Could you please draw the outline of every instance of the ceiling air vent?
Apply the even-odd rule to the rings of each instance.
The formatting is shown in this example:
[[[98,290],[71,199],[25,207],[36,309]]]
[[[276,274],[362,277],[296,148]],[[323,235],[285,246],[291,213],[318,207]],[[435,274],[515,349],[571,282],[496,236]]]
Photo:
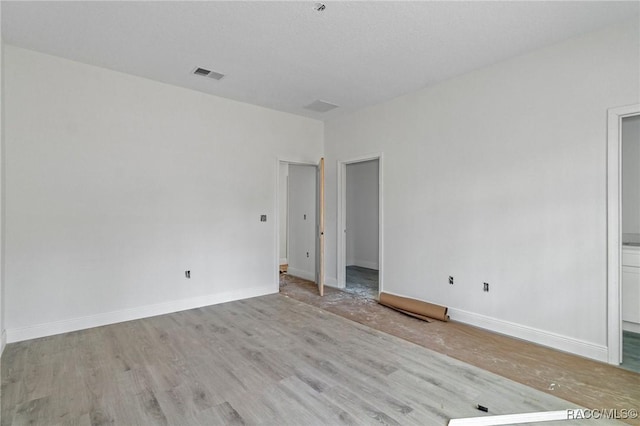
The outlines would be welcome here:
[[[224,74],[209,70],[204,68],[198,67],[193,70],[193,74],[206,77],[212,78],[216,80],[220,80],[225,76]]]
[[[327,102],[320,100],[316,100],[310,104],[303,107],[306,109],[318,112],[325,112],[329,111],[338,107],[339,106],[328,102]]]

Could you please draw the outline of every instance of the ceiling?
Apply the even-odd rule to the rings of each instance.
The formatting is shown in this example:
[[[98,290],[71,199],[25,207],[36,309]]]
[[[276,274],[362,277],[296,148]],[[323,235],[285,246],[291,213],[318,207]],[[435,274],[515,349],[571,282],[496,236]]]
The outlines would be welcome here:
[[[2,1],[2,35],[5,43],[232,99],[322,120],[384,101],[472,70],[624,20],[638,19],[639,2],[586,1],[548,2],[393,2],[327,1],[325,11],[315,11],[316,1],[282,2],[261,1],[205,2],[124,2],[74,1],[22,2]],[[302,108],[317,99],[338,105],[337,109],[322,113]],[[218,80],[191,74],[197,66],[225,74],[224,79]]]

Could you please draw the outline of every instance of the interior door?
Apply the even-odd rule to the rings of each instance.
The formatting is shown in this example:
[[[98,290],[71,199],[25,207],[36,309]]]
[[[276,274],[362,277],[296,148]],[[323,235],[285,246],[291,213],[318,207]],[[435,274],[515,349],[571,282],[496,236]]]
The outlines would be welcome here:
[[[316,259],[316,282],[318,287],[319,295],[323,297],[324,287],[324,228],[325,224],[324,181],[324,158],[321,158],[317,167],[317,212],[316,216],[317,220]]]

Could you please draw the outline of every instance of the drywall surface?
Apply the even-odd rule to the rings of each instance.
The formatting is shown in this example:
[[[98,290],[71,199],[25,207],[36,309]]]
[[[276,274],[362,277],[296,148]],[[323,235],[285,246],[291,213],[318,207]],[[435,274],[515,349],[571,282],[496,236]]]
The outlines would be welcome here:
[[[384,153],[384,271],[385,291],[451,307],[451,317],[599,359],[606,359],[606,130],[607,108],[638,103],[640,51],[638,24],[634,22],[592,33],[446,81],[437,85],[325,123],[325,156],[327,160],[327,277],[336,277],[336,162],[380,152]],[[490,283],[490,292],[483,292],[483,281]],[[448,285],[448,275],[455,276],[455,285]]]
[[[285,155],[316,161],[322,154],[323,126],[321,122],[233,101],[10,46],[5,46],[6,238],[6,321],[14,340],[107,322],[263,294],[277,292],[276,201],[276,159]],[[185,270],[191,270],[191,279],[185,279]],[[262,214],[267,214],[267,222],[259,221]]]
[[[346,266],[354,265],[378,270],[378,252],[379,216],[378,212],[379,200],[378,186],[379,180],[378,168],[380,164],[378,160],[349,164],[346,167]]]
[[[316,242],[315,238],[316,216],[316,167],[312,166],[289,164],[288,220],[289,225],[288,236],[289,243],[288,258],[288,273],[295,276],[315,281]]]
[[[623,242],[640,242],[640,116],[635,116],[622,119],[622,226]]]
[[[288,224],[287,220],[288,206],[288,202],[287,198],[288,192],[288,163],[284,162],[280,162],[279,165],[279,192],[278,190],[279,198],[278,202],[279,206],[279,264],[287,264],[287,232]]]
[[[4,219],[5,215],[4,210],[4,139],[3,107],[4,103],[3,88],[3,67],[4,45],[2,39],[2,15],[0,6],[0,356],[2,353],[6,344],[5,323],[5,302],[4,257]]]

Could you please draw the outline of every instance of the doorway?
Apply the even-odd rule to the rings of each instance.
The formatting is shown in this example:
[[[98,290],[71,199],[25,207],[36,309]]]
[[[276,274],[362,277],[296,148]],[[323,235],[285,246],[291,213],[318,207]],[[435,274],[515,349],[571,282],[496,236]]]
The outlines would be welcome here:
[[[621,285],[623,344],[623,354],[621,366],[632,371],[640,372],[640,115],[622,117],[621,124],[621,239],[622,244],[621,279]]]
[[[367,299],[376,299],[382,290],[382,227],[381,154],[369,157],[340,162],[338,166],[339,181],[339,207],[338,224],[339,234],[338,257],[338,286],[348,292]]]
[[[300,278],[315,282],[316,270],[316,255],[315,232],[316,219],[315,190],[316,174],[314,166],[290,164],[288,168],[289,183],[287,197],[288,201],[287,222],[287,246],[288,274]]]
[[[319,295],[323,296],[324,272],[324,160],[320,159],[319,164],[278,160],[277,201],[277,238],[277,254],[278,286],[282,285],[282,275],[298,278],[316,283]]]
[[[637,371],[640,371],[640,267],[640,104],[611,109],[608,112],[607,219],[608,233],[607,243],[608,260],[608,302],[608,363]]]

